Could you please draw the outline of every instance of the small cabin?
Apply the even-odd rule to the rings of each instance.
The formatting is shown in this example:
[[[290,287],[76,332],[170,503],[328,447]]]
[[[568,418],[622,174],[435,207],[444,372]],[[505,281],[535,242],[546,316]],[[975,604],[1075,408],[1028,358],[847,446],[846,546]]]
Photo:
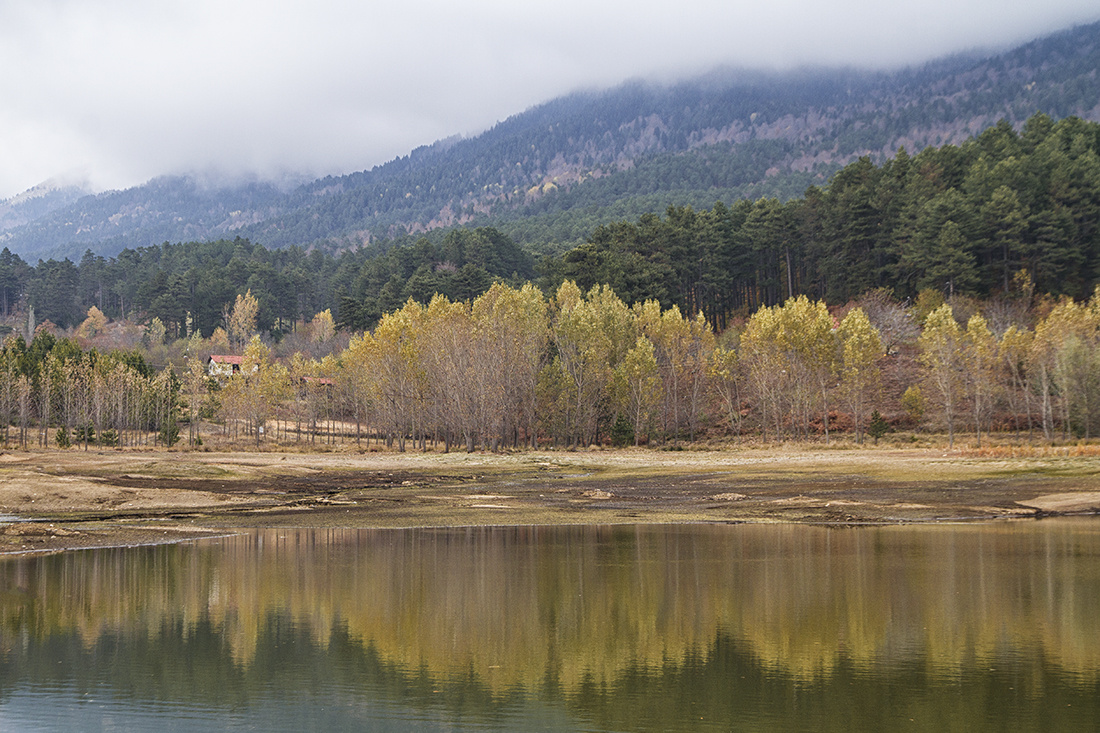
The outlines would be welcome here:
[[[243,356],[227,355],[210,355],[207,365],[207,375],[215,377],[228,377],[241,371]]]

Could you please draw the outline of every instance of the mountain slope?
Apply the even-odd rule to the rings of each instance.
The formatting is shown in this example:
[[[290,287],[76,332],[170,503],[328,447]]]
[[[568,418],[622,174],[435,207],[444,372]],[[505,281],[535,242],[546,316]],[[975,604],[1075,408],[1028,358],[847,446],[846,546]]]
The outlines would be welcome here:
[[[37,185],[18,195],[0,202],[0,232],[22,226],[48,215],[53,212],[70,206],[78,200],[89,195],[91,191],[87,182],[69,182],[50,180]]]
[[[164,241],[215,238],[231,233],[275,247],[293,244],[351,248],[374,238],[470,223],[497,225],[528,246],[550,250],[577,243],[597,224],[679,204],[709,205],[718,200],[765,196],[791,198],[860,155],[882,160],[902,146],[910,150],[959,141],[1003,118],[1017,125],[1039,110],[1057,118],[1073,115],[1100,120],[1100,23],[1076,28],[988,57],[960,56],[893,73],[819,69],[782,74],[722,70],[688,82],[665,86],[633,82],[609,91],[575,93],[515,115],[475,138],[442,141],[368,171],[318,180],[286,193],[258,184],[210,190],[183,179],[158,179],[135,189],[90,197],[0,234],[0,243],[23,255],[77,256],[87,247],[104,254]]]

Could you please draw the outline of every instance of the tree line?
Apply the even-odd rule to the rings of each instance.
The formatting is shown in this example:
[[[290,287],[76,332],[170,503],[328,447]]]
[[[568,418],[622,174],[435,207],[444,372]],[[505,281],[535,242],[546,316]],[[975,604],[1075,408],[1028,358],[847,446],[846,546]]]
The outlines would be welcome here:
[[[0,351],[0,419],[5,444],[46,447],[54,445],[65,448],[75,444],[115,447],[173,445],[178,439],[179,382],[170,368],[157,372],[148,366],[142,354],[137,351],[115,350],[101,355],[96,349],[83,349],[74,339],[58,339],[44,329],[28,344],[21,336],[8,337]]]
[[[110,319],[147,323],[158,318],[171,338],[187,337],[196,332],[208,338],[218,326],[224,328],[227,310],[237,296],[249,290],[258,301],[258,328],[277,340],[291,332],[297,322],[325,309],[339,314],[341,325],[352,330],[374,325],[384,312],[395,309],[411,297],[427,302],[436,291],[458,299],[476,298],[497,278],[518,284],[535,276],[534,263],[514,242],[493,228],[455,229],[434,238],[404,239],[334,255],[295,247],[272,250],[244,239],[157,245],[124,251],[112,259],[86,252],[79,262],[49,259],[31,266],[7,249],[0,250],[0,313],[10,325],[27,326],[28,308],[33,309],[34,327],[46,321],[61,329],[75,327],[93,306]]]
[[[301,350],[281,357],[255,333],[257,304],[251,293],[238,297],[230,313],[231,330],[186,339],[180,362],[154,371],[141,351],[85,349],[105,318],[94,309],[72,338],[56,338],[44,329],[29,343],[11,336],[0,350],[0,417],[7,442],[45,447],[172,445],[183,436],[195,447],[210,430],[257,445],[303,441],[383,443],[398,450],[572,447],[601,443],[671,445],[703,439],[830,440],[843,433],[859,443],[895,428],[946,432],[949,445],[964,431],[980,442],[991,433],[1030,433],[1048,440],[1095,437],[1100,429],[1100,289],[1087,301],[1035,296],[1026,271],[1019,271],[1011,297],[982,301],[957,296],[949,302],[928,289],[908,307],[877,290],[839,309],[801,295],[759,310],[718,337],[700,312],[693,317],[650,300],[630,306],[605,284],[586,291],[567,280],[548,298],[530,282],[518,288],[498,283],[474,300],[455,301],[438,294],[425,306],[413,300],[382,317],[376,327],[340,341],[330,312],[321,312],[301,328],[330,349],[320,357]],[[238,352],[241,370],[223,378],[209,375],[205,355],[212,353]]]

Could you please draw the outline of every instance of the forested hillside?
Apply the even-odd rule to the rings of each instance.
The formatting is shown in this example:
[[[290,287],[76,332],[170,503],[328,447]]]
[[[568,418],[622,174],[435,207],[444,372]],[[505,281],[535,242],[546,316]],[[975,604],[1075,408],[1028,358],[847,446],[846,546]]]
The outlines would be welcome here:
[[[609,283],[628,303],[653,299],[690,313],[701,311],[720,329],[732,313],[745,313],[801,294],[839,304],[879,287],[906,299],[925,289],[986,297],[996,292],[1008,293],[1013,276],[1023,269],[1039,292],[1080,297],[1089,295],[1100,277],[1100,124],[1069,118],[1056,123],[1044,115],[1035,115],[1018,134],[1004,121],[961,145],[927,148],[913,157],[903,152],[878,167],[865,157],[841,169],[828,186],[810,188],[804,197],[787,201],[763,199],[698,211],[685,207],[670,208],[664,218],[645,214],[635,223],[620,222],[597,228],[588,242],[550,263],[550,284],[570,279],[585,287]]]
[[[46,181],[14,197],[0,202],[0,232],[16,228],[40,219],[55,211],[68,207],[92,193],[87,183],[68,183],[61,181]]]
[[[1076,28],[988,58],[959,57],[893,73],[818,70],[776,74],[723,71],[688,82],[665,86],[635,82],[609,91],[577,93],[515,115],[475,138],[444,140],[369,171],[319,180],[285,193],[270,185],[252,184],[223,189],[204,187],[185,179],[158,179],[142,187],[90,197],[0,234],[0,242],[22,257],[78,257],[88,248],[102,256],[168,242],[240,237],[274,248],[295,245],[333,250],[454,225],[493,226],[530,251],[553,255],[584,241],[598,225],[665,211],[669,205],[709,208],[718,200],[730,206],[743,198],[773,197],[783,201],[800,196],[809,184],[823,185],[833,171],[863,155],[878,164],[904,146],[912,155],[927,146],[957,143],[1004,118],[1015,127],[1039,110],[1057,120],[1071,115],[1100,120],[1100,23]]]
[[[225,327],[225,312],[238,295],[250,290],[258,301],[257,327],[278,339],[301,320],[323,310],[339,311],[346,327],[363,329],[410,298],[426,302],[437,292],[459,300],[472,299],[488,289],[495,279],[519,284],[535,276],[532,259],[508,238],[492,229],[452,230],[436,244],[425,239],[384,243],[337,256],[295,247],[271,250],[243,239],[163,245],[124,251],[110,259],[87,252],[79,262],[50,259],[31,266],[5,248],[0,254],[0,315],[19,329],[26,325],[30,306],[37,326],[47,321],[63,329],[79,324],[93,305],[110,320],[141,322],[159,318],[169,337],[184,337],[194,333],[209,336],[218,326]]]
[[[37,319],[64,328],[80,323],[92,305],[110,319],[144,322],[157,317],[170,335],[209,334],[225,323],[225,310],[238,295],[250,290],[259,302],[258,327],[278,339],[301,320],[330,309],[339,325],[354,331],[367,329],[411,299],[426,305],[436,293],[460,302],[476,298],[498,280],[516,286],[533,279],[548,293],[569,279],[584,289],[608,284],[628,305],[651,300],[688,314],[702,312],[712,327],[721,332],[731,320],[802,294],[839,305],[878,288],[904,300],[924,291],[981,297],[1009,293],[1021,276],[1039,293],[1086,298],[1100,281],[1100,123],[1035,115],[1017,132],[1004,121],[963,144],[927,148],[913,156],[903,152],[879,165],[864,157],[841,169],[828,185],[808,189],[805,196],[783,202],[772,197],[697,210],[686,206],[598,227],[580,247],[536,263],[515,241],[493,227],[452,230],[385,241],[335,254],[293,246],[273,251],[244,239],[127,249],[110,259],[87,252],[79,262],[51,259],[32,266],[6,249],[0,253],[0,306],[11,327],[26,326],[29,305]]]

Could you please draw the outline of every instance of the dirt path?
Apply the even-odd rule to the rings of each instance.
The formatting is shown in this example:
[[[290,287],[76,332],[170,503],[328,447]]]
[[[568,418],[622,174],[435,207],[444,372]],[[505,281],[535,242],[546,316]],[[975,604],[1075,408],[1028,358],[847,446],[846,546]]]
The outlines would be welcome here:
[[[47,452],[20,452],[0,454],[0,513],[34,521],[0,523],[0,552],[22,552],[167,541],[246,527],[383,527],[506,524],[728,522],[893,523],[1021,517],[1100,512],[1100,457],[1048,455],[1049,451],[1012,451],[1023,455],[989,457],[939,451],[882,449],[818,450],[797,448],[669,452],[645,450],[503,454],[376,453],[372,454]]]

